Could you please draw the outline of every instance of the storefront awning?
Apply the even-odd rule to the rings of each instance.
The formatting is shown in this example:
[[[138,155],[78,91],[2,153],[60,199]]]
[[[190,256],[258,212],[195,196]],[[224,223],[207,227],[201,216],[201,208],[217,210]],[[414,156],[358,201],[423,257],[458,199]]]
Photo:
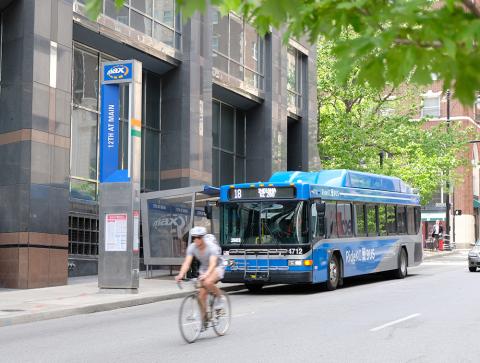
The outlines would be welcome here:
[[[422,212],[421,215],[421,220],[424,221],[437,221],[437,220],[441,221],[445,221],[446,217],[445,212]]]

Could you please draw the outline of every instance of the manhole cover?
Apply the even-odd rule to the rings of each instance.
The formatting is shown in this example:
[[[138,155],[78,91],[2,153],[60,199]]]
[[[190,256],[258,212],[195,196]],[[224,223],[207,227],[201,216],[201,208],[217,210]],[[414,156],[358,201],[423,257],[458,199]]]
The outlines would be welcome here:
[[[1,312],[21,312],[26,310],[18,309],[3,309],[1,310],[0,311]]]

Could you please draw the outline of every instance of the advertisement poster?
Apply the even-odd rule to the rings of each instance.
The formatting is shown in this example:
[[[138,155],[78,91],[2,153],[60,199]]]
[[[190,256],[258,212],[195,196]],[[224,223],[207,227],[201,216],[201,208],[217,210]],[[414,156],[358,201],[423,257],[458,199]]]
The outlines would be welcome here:
[[[114,251],[127,251],[127,213],[121,213],[119,214],[106,214],[105,233],[105,252]]]
[[[133,230],[134,234],[133,241],[133,252],[139,252],[139,228],[140,212],[138,211],[133,211]]]

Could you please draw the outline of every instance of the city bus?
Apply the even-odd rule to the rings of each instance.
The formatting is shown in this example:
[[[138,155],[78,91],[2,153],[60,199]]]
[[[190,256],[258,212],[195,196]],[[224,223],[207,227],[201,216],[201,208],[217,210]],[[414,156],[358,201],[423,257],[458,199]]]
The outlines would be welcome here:
[[[420,225],[420,198],[417,192],[399,178],[348,170],[325,170],[317,172],[277,172],[266,182],[236,184],[220,186],[220,243],[226,268],[223,281],[234,283],[243,282],[250,291],[261,289],[266,284],[323,284],[330,291],[342,285],[345,277],[388,271],[397,278],[405,278],[408,268],[422,263],[423,253]]]

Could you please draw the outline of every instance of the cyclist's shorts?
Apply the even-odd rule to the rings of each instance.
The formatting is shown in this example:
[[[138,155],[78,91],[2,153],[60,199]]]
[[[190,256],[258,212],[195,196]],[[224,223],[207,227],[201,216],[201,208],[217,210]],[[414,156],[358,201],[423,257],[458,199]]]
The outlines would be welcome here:
[[[216,267],[217,277],[218,275],[219,280],[223,279],[225,270],[223,266],[220,266]]]

